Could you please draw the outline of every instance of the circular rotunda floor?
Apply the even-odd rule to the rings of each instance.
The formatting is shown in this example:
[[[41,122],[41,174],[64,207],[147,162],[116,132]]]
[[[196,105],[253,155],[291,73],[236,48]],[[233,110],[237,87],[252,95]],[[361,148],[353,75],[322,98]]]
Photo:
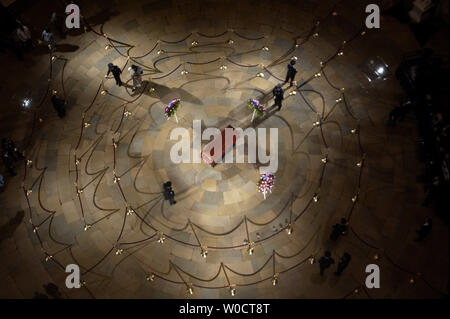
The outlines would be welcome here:
[[[429,260],[426,248],[413,242],[415,228],[429,212],[420,206],[421,186],[415,183],[415,165],[412,161],[414,123],[409,123],[404,131],[390,132],[384,126],[384,118],[400,91],[394,78],[370,86],[364,82],[359,66],[371,56],[380,55],[394,66],[401,60],[398,51],[413,47],[410,33],[387,18],[385,32],[397,28],[396,35],[388,40],[385,34],[362,28],[364,13],[362,3],[354,7],[330,1],[275,2],[249,1],[211,3],[207,1],[137,1],[132,6],[124,2],[114,8],[117,13],[88,32],[66,39],[81,47],[73,53],[57,53],[53,65],[51,87],[65,94],[69,102],[68,116],[62,121],[50,110],[39,113],[41,119],[27,156],[32,162],[23,173],[22,187],[16,191],[27,222],[21,233],[26,241],[17,249],[29,253],[26,265],[39,265],[29,275],[56,282],[68,297],[129,298],[230,298],[229,287],[235,285],[238,298],[344,298],[436,297],[445,286],[440,277],[448,260],[441,256]],[[222,129],[231,123],[234,127],[278,128],[278,165],[274,190],[265,200],[256,190],[260,165],[245,163],[224,163],[212,168],[203,163],[174,164],[170,158],[172,128],[183,127],[192,132],[192,120],[201,120],[203,128],[214,127]],[[294,55],[297,59],[296,87],[284,85],[285,97],[281,111],[274,111],[271,89],[284,78],[287,63]],[[352,262],[341,277],[335,276],[333,267],[321,278],[316,260],[328,249],[336,261],[345,251],[352,255]],[[78,290],[64,289],[65,264],[79,264],[85,286]],[[382,274],[382,288],[377,290],[364,289],[365,266],[372,263],[379,264]],[[144,68],[143,85],[132,94],[127,69],[131,62]],[[343,217],[350,219],[350,230],[335,243],[328,240],[332,225]],[[259,98],[267,108],[267,114],[251,123],[251,114],[246,105],[248,98]],[[109,61],[123,67],[124,87],[116,87],[112,78],[104,78]],[[180,98],[179,123],[164,118],[163,107],[173,98]],[[171,207],[163,198],[162,182],[172,181],[177,203]],[[16,284],[20,295],[29,296],[38,285]],[[254,244],[254,254],[248,254],[248,241]],[[209,251],[205,259],[201,254],[202,248]],[[279,285],[271,284],[275,274]],[[193,295],[186,294],[189,287],[193,288]],[[17,272],[27,272],[19,266]]]

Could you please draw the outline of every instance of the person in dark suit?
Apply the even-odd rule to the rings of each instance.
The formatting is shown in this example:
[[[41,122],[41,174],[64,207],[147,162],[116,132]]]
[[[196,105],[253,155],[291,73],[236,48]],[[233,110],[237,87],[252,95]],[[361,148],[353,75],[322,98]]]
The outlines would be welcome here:
[[[57,113],[60,118],[62,118],[65,116],[66,112],[65,105],[66,107],[66,102],[64,99],[58,98],[57,93],[58,92],[54,91],[52,96],[51,99],[52,104]]]
[[[277,84],[275,88],[273,90],[274,102],[275,106],[278,106],[278,111],[280,110],[282,106],[282,102],[284,93],[284,91],[281,84]]]
[[[416,243],[421,241],[426,237],[428,236],[431,231],[432,227],[432,219],[430,218],[429,217],[417,232],[418,236],[416,240],[415,238]]]
[[[9,172],[12,176],[16,176],[16,173],[14,169],[14,165],[13,162],[8,154],[8,152],[7,151],[3,149],[2,152],[2,159],[3,163],[8,170]]]
[[[164,198],[165,200],[169,200],[169,193],[171,189],[171,182],[169,181],[163,184],[164,194]]]
[[[108,71],[106,75],[105,74],[105,78],[108,77],[109,74],[112,73],[115,79],[116,83],[119,87],[123,84],[122,83],[120,76],[122,72],[120,68],[112,63],[108,63]]]
[[[296,62],[295,60],[291,60],[289,64],[287,66],[287,73],[286,78],[284,83],[288,83],[286,82],[290,81],[290,86],[294,85],[293,84],[294,79],[297,72],[296,68],[293,66],[297,63]]]
[[[337,271],[334,273],[339,276],[340,276],[345,268],[347,267],[351,259],[351,255],[345,252],[341,258],[340,259],[337,266]]]
[[[325,252],[324,256],[321,257],[318,262],[319,263],[320,271],[320,275],[323,276],[325,269],[329,268],[333,263],[334,265],[334,260],[331,256],[331,254],[329,251],[325,251]]]
[[[0,193],[3,192],[4,188],[4,178],[2,174],[0,172]]]
[[[16,163],[19,159],[23,159],[24,157],[22,153],[16,145],[14,141],[11,139],[7,138],[3,138],[2,141],[2,149],[7,152],[8,158]]]
[[[345,218],[342,218],[340,222],[341,223],[335,223],[337,224],[333,225],[333,229],[329,238],[335,241],[339,238],[339,236],[343,234],[347,229],[347,222]]]
[[[47,283],[49,284],[43,285],[43,286],[45,290],[47,295],[52,297],[55,299],[61,299],[62,297],[61,293],[56,285],[52,283]]]
[[[174,199],[175,194],[173,190],[170,187],[170,190],[168,194],[170,205],[172,205],[176,204],[176,201]]]

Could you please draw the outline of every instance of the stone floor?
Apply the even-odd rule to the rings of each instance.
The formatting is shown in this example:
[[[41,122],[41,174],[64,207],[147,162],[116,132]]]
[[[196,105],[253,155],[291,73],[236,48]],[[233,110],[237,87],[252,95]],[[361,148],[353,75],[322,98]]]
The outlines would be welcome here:
[[[27,158],[33,162],[8,181],[5,193],[0,194],[2,235],[0,242],[2,285],[0,291],[1,298],[30,298],[48,282],[55,282],[68,298],[230,298],[228,287],[235,284],[238,298],[436,298],[448,291],[448,227],[436,218],[432,235],[423,243],[414,242],[415,230],[432,211],[422,206],[423,187],[415,181],[422,167],[415,159],[416,125],[412,117],[394,129],[385,127],[386,116],[402,94],[395,77],[368,85],[359,67],[371,56],[382,56],[393,74],[404,53],[419,48],[409,29],[389,16],[382,16],[382,29],[361,31],[366,3],[323,1],[233,1],[139,1],[114,4],[106,20],[92,26],[94,31],[70,35],[57,43],[79,47],[74,52],[55,52],[49,81],[49,55],[28,55],[22,65],[11,57],[2,60],[2,68],[8,75],[14,70],[27,70],[27,76],[2,83],[2,97],[8,101],[8,107],[2,106],[2,120],[11,136],[27,145]],[[177,126],[192,130],[192,120],[201,120],[203,127],[277,127],[279,131],[279,163],[274,191],[265,199],[255,191],[259,175],[257,164],[218,164],[214,169],[204,164],[172,164],[170,131]],[[297,91],[285,85],[286,97],[281,112],[274,111],[268,94],[284,75],[286,63],[295,55],[298,59]],[[334,267],[320,277],[317,263],[311,264],[310,256],[318,258],[328,249],[336,261],[347,251],[353,259],[341,277],[334,276]],[[67,97],[68,115],[62,120],[56,116],[47,97],[40,107],[39,102],[49,86]],[[81,289],[66,289],[64,267],[73,263],[80,265],[85,286]],[[144,69],[144,86],[132,94],[128,73],[127,55]],[[365,266],[374,263],[381,269],[381,289],[365,289]],[[350,219],[351,230],[336,243],[328,240],[332,225],[344,216]],[[268,114],[252,123],[246,100],[260,97],[268,109]],[[125,68],[122,78],[127,80],[125,87],[116,87],[112,78],[104,79],[109,61]],[[179,123],[164,118],[163,107],[173,98],[180,98]],[[178,203],[172,207],[162,199],[161,184],[171,179]],[[104,17],[103,1],[81,5],[84,17]],[[34,98],[31,110],[23,111],[16,106],[25,95]],[[255,243],[254,253],[249,256],[245,239]],[[200,246],[208,246],[208,256],[202,259]],[[273,274],[279,274],[277,287],[272,285]],[[294,227],[291,235],[285,231],[290,223]],[[187,296],[186,287],[193,287],[193,295]],[[322,70],[320,62],[332,57]],[[162,233],[166,241],[157,243]],[[18,113],[25,120],[17,123]],[[154,281],[145,280],[154,273]]]

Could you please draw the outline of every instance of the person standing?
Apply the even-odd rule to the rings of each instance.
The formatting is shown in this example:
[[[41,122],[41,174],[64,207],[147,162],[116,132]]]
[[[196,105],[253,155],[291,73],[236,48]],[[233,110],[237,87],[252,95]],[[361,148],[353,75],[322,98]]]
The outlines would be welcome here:
[[[320,275],[323,276],[325,269],[329,268],[333,263],[334,265],[334,260],[331,256],[331,254],[329,251],[325,251],[325,252],[324,256],[321,257],[318,262],[319,263],[320,271]]]
[[[115,79],[116,83],[119,87],[123,84],[122,83],[120,76],[122,72],[120,68],[112,63],[108,63],[108,71],[106,75],[105,76],[106,79],[110,73],[112,73]]]
[[[27,49],[25,50],[30,50],[33,46],[31,38],[31,33],[28,27],[19,22],[18,21],[18,26],[16,30],[16,36],[17,38],[20,42],[23,48]]]
[[[171,188],[171,181],[169,181],[163,184],[164,192],[164,198],[165,200],[169,200],[169,195]]]
[[[55,43],[53,34],[50,32],[49,28],[45,28],[43,32],[42,33],[42,38],[45,43],[47,43],[48,47],[49,47],[50,51],[54,51],[53,50],[55,46]]]
[[[18,60],[23,61],[24,59],[23,51],[24,51],[23,45],[21,41],[19,39],[17,35],[17,31],[15,29],[6,40],[11,51],[15,54],[18,59]]]
[[[62,295],[60,291],[59,290],[58,286],[52,283],[47,283],[49,284],[43,285],[43,286],[46,292],[46,294],[54,298],[55,299],[61,299],[62,297]]]
[[[284,99],[283,94],[284,96],[284,91],[282,88],[282,84],[278,83],[276,86],[273,90],[274,102],[275,106],[278,106],[278,110],[279,112],[282,106],[282,100]]]
[[[428,218],[418,231],[417,229],[418,238],[415,239],[416,242],[420,242],[421,241],[426,237],[428,236],[431,231],[432,227],[432,219],[430,218]]]
[[[57,113],[60,118],[62,118],[65,116],[66,112],[66,111],[65,107],[67,103],[66,102],[64,99],[58,98],[57,93],[57,91],[53,91],[53,93],[51,99],[52,104]]]
[[[289,64],[287,66],[287,71],[286,78],[284,83],[288,83],[286,82],[290,81],[290,86],[292,86],[295,78],[295,76],[297,72],[296,68],[293,66],[297,63],[296,62],[295,60],[291,60]]]
[[[347,267],[351,259],[351,255],[345,252],[341,258],[340,259],[337,266],[337,271],[334,273],[339,276],[340,276],[345,268]]]
[[[22,153],[22,151],[21,153],[13,140],[4,138],[2,140],[2,147],[3,149],[7,154],[10,160],[12,160],[15,162],[20,159],[23,159],[24,157]]]
[[[339,238],[340,235],[344,234],[347,229],[347,222],[345,218],[342,218],[340,222],[334,225],[333,224],[333,229],[331,234],[329,238],[335,241]]]
[[[141,87],[142,82],[142,78],[143,70],[142,68],[136,65],[131,65],[131,67],[129,69],[131,76],[132,81],[133,79],[133,83],[132,92],[134,92],[135,91],[137,87]]]
[[[23,152],[19,150],[19,148],[15,145],[14,141],[11,140],[11,146],[12,152],[17,160],[23,160],[24,158]]]
[[[169,200],[170,205],[172,205],[176,204],[176,201],[174,199],[175,194],[172,188],[171,187],[168,194]]]
[[[6,168],[7,168],[9,172],[12,176],[16,176],[16,173],[14,169],[14,165],[10,157],[9,156],[7,151],[3,149],[2,152],[1,157],[2,155],[2,160]]]
[[[0,193],[3,192],[4,188],[4,178],[2,174],[0,172]]]
[[[64,21],[63,17],[55,12],[53,12],[51,16],[50,23],[53,29],[54,30],[55,30],[58,36],[62,39],[63,39],[66,37],[64,27]]]

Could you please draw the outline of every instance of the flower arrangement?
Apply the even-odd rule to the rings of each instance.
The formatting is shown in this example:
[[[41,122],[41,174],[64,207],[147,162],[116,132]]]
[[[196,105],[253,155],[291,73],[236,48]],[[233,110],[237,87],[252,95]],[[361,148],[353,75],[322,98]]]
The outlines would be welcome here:
[[[264,107],[263,106],[258,100],[254,99],[250,99],[248,102],[248,107],[249,107],[251,111],[255,112],[260,116],[262,116],[264,111]]]
[[[172,117],[176,117],[175,118],[178,124],[178,121],[176,113],[177,109],[180,107],[181,103],[180,99],[173,99],[173,100],[169,102],[169,104],[165,107],[164,112],[164,114],[167,120]]]
[[[262,174],[260,180],[257,185],[257,191],[262,194],[263,194],[264,198],[265,200],[266,198],[266,194],[270,192],[272,192],[272,188],[274,187],[274,183],[275,177],[274,175],[270,173],[265,173],[267,174]]]
[[[249,99],[248,104],[247,104],[250,110],[253,112],[251,122],[253,122],[255,115],[262,116],[264,112],[264,108],[263,106],[258,100],[254,99]]]

